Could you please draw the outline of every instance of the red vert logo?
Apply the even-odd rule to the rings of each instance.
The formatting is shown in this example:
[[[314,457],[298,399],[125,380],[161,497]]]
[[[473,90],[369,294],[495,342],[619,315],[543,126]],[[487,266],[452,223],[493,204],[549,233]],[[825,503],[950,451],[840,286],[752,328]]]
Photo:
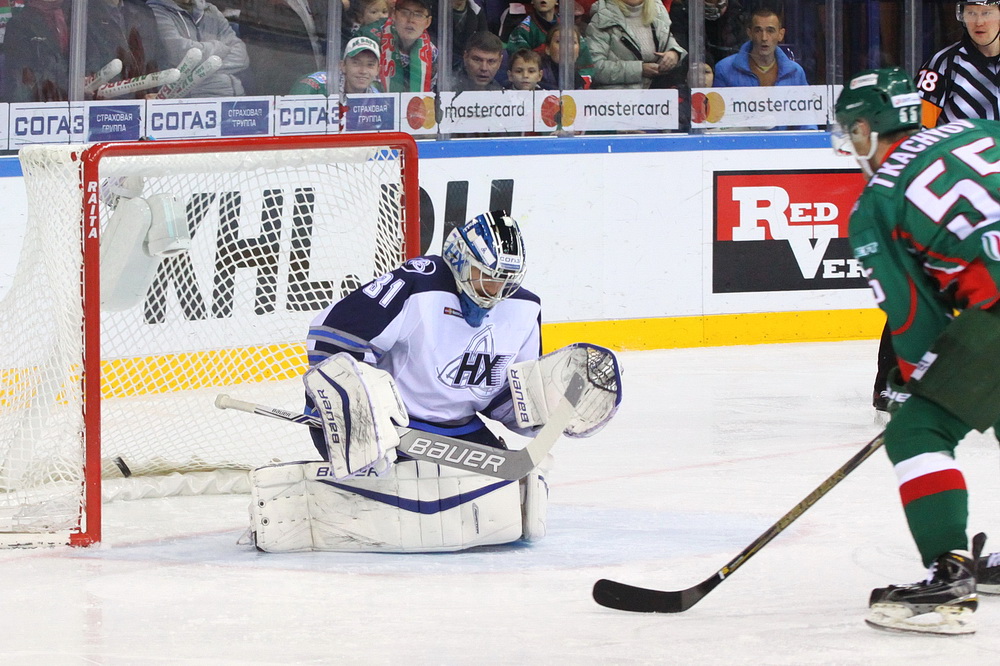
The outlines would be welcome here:
[[[863,288],[864,282],[859,263],[853,257],[847,241],[847,231],[850,213],[866,182],[858,171],[801,170],[774,172],[719,172],[715,173],[714,204],[715,213],[714,274],[714,291],[718,292],[843,288]]]

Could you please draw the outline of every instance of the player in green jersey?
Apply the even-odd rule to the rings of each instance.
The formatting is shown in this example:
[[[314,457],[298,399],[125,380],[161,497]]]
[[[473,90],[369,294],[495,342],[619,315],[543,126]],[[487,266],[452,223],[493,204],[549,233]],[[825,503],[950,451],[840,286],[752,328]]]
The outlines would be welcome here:
[[[978,592],[1000,593],[1000,566],[989,567],[992,557],[978,559],[967,551],[968,495],[965,480],[954,459],[955,447],[973,429],[985,431],[1000,420],[1000,122],[964,119],[920,132],[921,100],[907,72],[896,68],[865,71],[851,78],[835,104],[834,148],[854,155],[870,180],[850,217],[849,236],[856,258],[862,263],[879,306],[885,311],[900,367],[890,376],[891,419],[885,431],[885,446],[896,473],[907,522],[929,575],[920,583],[875,589],[871,594],[868,624],[891,629],[940,633],[971,633]],[[974,552],[981,548],[981,539],[974,539]]]

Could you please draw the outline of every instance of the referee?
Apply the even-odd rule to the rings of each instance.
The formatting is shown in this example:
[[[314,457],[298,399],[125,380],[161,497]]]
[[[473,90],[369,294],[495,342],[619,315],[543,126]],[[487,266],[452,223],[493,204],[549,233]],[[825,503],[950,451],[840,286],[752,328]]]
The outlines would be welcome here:
[[[971,0],[956,3],[956,17],[965,27],[966,31],[961,40],[935,53],[920,70],[915,83],[922,100],[922,125],[929,128],[966,118],[1000,120],[1000,0]],[[887,325],[883,332],[878,353],[878,368],[874,387],[873,404],[877,411],[886,411],[887,399],[882,393],[887,387],[888,372],[898,363],[891,344],[891,332]]]
[[[966,32],[960,41],[945,48],[933,55],[922,67],[917,78],[917,87],[923,101],[923,126],[932,127],[965,118],[1000,120],[1000,20],[1000,0],[972,0],[955,4],[958,21],[964,24]]]

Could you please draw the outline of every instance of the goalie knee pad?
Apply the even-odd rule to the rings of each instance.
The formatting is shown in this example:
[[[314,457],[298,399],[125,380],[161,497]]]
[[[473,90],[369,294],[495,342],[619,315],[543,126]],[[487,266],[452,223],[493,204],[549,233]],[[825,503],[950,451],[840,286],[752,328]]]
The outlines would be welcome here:
[[[322,430],[334,478],[341,479],[362,475],[373,469],[380,475],[387,471],[400,440],[393,423],[405,426],[409,419],[405,406],[389,373],[360,362],[344,352],[328,358],[308,371],[303,379],[307,393],[312,400],[322,422]]]
[[[401,552],[456,551],[476,546],[505,543],[520,540],[523,530],[521,495],[518,483],[455,470],[420,461],[409,461],[393,465],[388,475],[335,480],[330,463],[295,463],[263,467],[252,471],[251,527],[258,549],[269,552],[322,551]],[[544,510],[542,514],[542,534],[544,530]]]

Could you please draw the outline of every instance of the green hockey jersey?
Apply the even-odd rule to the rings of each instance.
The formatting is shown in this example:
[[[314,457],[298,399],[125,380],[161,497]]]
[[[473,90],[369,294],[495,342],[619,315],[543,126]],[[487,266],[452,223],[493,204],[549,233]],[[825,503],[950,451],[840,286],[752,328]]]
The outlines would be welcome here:
[[[879,306],[885,311],[904,378],[908,378],[923,355],[959,310],[991,307],[1000,301],[1000,145],[1000,122],[984,120],[961,120],[909,136],[895,144],[860,196],[850,218],[849,236],[855,257],[862,263]]]

